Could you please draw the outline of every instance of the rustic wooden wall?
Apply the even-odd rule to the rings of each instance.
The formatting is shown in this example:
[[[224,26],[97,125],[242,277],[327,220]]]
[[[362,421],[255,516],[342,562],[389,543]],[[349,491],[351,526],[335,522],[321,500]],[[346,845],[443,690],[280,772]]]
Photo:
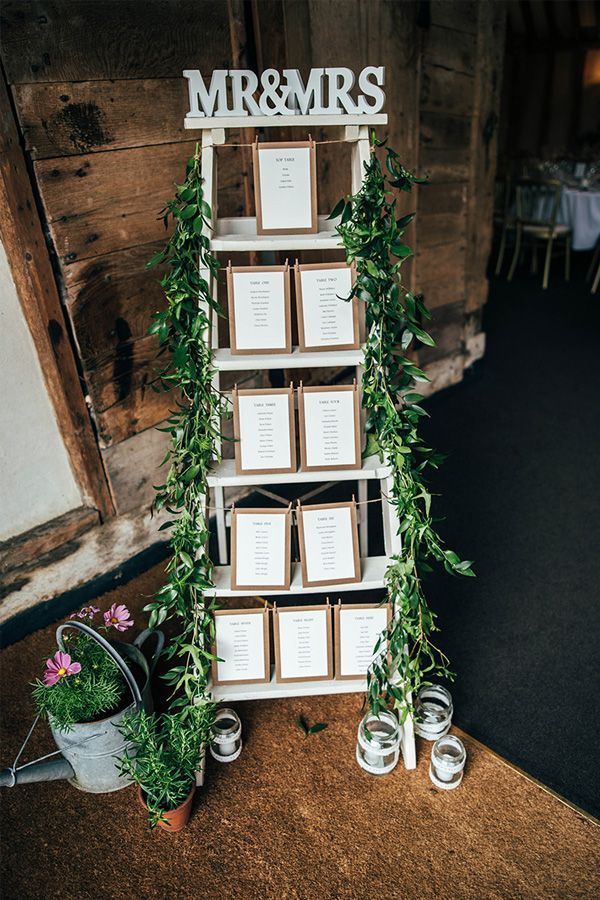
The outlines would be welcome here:
[[[438,388],[460,381],[465,367],[484,351],[479,315],[486,296],[485,264],[490,244],[497,115],[504,28],[504,3],[433,0],[430,4],[393,0],[110,0],[27,0],[3,3],[1,57],[41,207],[65,317],[80,365],[82,380],[114,504],[119,515],[148,502],[163,438],[152,428],[166,416],[169,399],[153,391],[155,343],[145,335],[151,312],[162,303],[156,276],[143,267],[165,236],[157,214],[195,144],[181,127],[187,104],[182,68],[197,67],[204,71],[248,65],[307,68],[335,63],[359,69],[366,64],[386,65],[390,141],[408,165],[429,173],[433,183],[405,202],[419,213],[410,237],[417,253],[409,276],[435,312],[433,331],[439,346],[422,354]],[[220,168],[220,215],[243,214],[252,207],[247,153],[229,149]],[[334,147],[321,155],[320,201],[325,210],[350,186]]]

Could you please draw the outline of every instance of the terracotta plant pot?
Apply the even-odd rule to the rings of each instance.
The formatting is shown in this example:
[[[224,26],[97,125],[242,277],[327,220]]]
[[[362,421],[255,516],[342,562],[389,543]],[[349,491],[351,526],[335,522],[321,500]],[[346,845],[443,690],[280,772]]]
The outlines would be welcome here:
[[[193,799],[196,790],[196,786],[194,783],[186,799],[175,809],[165,812],[163,817],[165,821],[158,821],[158,826],[169,832],[173,833],[181,831],[188,823],[191,813]],[[142,806],[147,810],[147,806],[145,801],[144,794],[138,785],[138,797]]]

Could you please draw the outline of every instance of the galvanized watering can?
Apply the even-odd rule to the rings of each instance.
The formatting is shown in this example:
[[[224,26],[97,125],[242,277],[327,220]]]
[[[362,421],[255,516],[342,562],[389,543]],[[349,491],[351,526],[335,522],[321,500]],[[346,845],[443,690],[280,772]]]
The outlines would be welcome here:
[[[164,644],[164,635],[161,631],[146,629],[130,644],[119,644],[118,648],[82,622],[70,621],[57,627],[56,638],[59,649],[65,650],[62,634],[65,628],[74,628],[85,633],[98,642],[119,668],[132,694],[133,702],[123,710],[100,721],[74,724],[69,732],[59,730],[49,724],[58,750],[32,762],[16,766],[39,718],[37,716],[12,766],[0,771],[0,786],[12,787],[17,784],[66,779],[78,789],[94,793],[109,793],[125,787],[131,782],[128,778],[120,775],[116,760],[130,745],[125,743],[117,727],[126,715],[141,709],[152,712],[150,679]],[[156,647],[149,663],[141,649],[148,637],[155,637]],[[134,665],[141,671],[143,682],[141,690],[127,662]]]

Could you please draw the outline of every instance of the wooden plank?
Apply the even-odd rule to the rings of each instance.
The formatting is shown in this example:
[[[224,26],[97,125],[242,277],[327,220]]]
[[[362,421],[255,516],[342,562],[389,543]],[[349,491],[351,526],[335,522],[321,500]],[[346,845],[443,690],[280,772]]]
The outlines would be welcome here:
[[[425,146],[421,148],[420,163],[420,174],[428,177],[433,184],[453,182],[464,182],[468,181],[470,158],[469,149],[439,149]]]
[[[41,564],[44,557],[58,547],[68,543],[73,551],[77,545],[77,538],[95,525],[99,524],[99,515],[97,511],[88,507],[79,507],[22,534],[0,543],[0,574],[4,575],[35,560]]]
[[[472,312],[486,298],[487,292],[486,270],[491,247],[493,223],[494,186],[497,156],[497,127],[500,105],[506,19],[503,5],[487,1],[478,6],[479,19],[478,36],[478,71],[476,81],[475,104],[472,125],[471,153],[472,161],[467,219],[466,298],[466,312]]]
[[[182,141],[192,137],[184,131],[183,120],[188,110],[187,81],[180,77],[175,79],[154,79],[111,81],[93,81],[14,85],[13,94],[26,147],[34,159],[40,159]]]
[[[64,264],[163,239],[165,235],[163,222],[156,216],[173,193],[173,183],[183,178],[187,158],[195,152],[196,142],[187,142],[86,154],[81,156],[39,160],[34,165],[41,197],[47,217],[50,231],[59,258]],[[223,151],[223,164],[220,169],[222,211],[238,210],[243,204],[241,193],[242,182],[238,162],[239,148],[229,148]]]
[[[184,68],[200,68],[206,71],[229,67],[230,57],[228,5],[220,0],[173,0],[140,4],[139,0],[103,0],[97,3],[86,0],[21,0],[2,6],[2,56],[9,83],[71,82],[94,80],[150,78],[179,78]]]
[[[459,383],[463,380],[464,364],[464,356],[461,352],[429,363],[426,368],[430,381],[427,383],[419,383],[419,392],[426,396],[430,396],[439,391]]]
[[[418,216],[434,215],[442,213],[448,213],[458,215],[463,211],[467,202],[467,183],[431,183],[419,189]]]
[[[424,58],[429,65],[441,67],[473,76],[475,72],[476,48],[476,36],[472,33],[467,33],[451,30],[433,24],[426,32],[423,50]]]
[[[68,329],[64,317],[25,162],[4,81],[0,77],[0,235],[5,248],[18,294],[40,361],[46,386],[56,414],[58,425],[85,503],[98,509],[103,516],[112,514],[114,509],[80,382]]]
[[[484,332],[479,332],[476,334],[468,337],[466,341],[465,354],[465,368],[469,367],[476,361],[482,358],[485,354],[486,340],[486,336]]]
[[[425,215],[419,212],[419,249],[445,244],[450,240],[466,245],[466,227],[467,219],[465,205],[459,212],[442,212]]]
[[[159,281],[162,272],[157,269],[147,270],[146,263],[162,246],[162,242],[155,242],[75,263],[65,268],[66,303],[76,337],[80,355],[85,367],[91,367],[112,355],[124,350],[132,343],[145,335],[151,322],[152,313],[165,305],[164,296]]]
[[[168,531],[159,532],[159,527],[169,516],[163,512],[152,517],[146,508],[112,518],[100,526],[90,529],[77,542],[78,546],[65,558],[61,558],[60,553],[49,564],[28,570],[26,578],[3,579],[4,596],[0,608],[0,624],[4,626],[13,616],[34,610],[43,616],[45,607],[51,604],[53,599],[67,592],[82,588],[89,582],[108,573],[114,573],[114,586],[123,575],[119,570],[138,554],[150,547],[168,540]]]
[[[175,395],[155,391],[152,386],[156,384],[160,362],[157,358],[156,338],[148,336],[132,343],[92,368],[85,369],[84,373],[95,416],[100,446],[104,448],[127,438],[162,421],[175,403]]]
[[[180,180],[185,168],[185,161],[194,152],[195,142],[184,143],[97,153],[54,160],[40,160],[34,166],[51,234],[59,257],[64,264],[160,239],[164,234],[164,227],[156,215],[172,192],[174,180]]]
[[[472,111],[473,103],[474,81],[472,76],[425,63],[422,69],[421,80],[420,107],[423,112],[437,112],[460,116],[469,116]]]
[[[431,24],[468,33],[477,33],[477,12],[478,0],[433,0],[429,0]]]
[[[450,356],[462,353],[464,348],[465,329],[464,300],[457,303],[448,304],[434,309],[433,319],[428,325],[428,330],[436,342],[435,347],[423,347],[419,349],[419,364],[426,367],[430,362]]]
[[[423,148],[457,150],[463,150],[467,154],[470,143],[470,119],[462,118],[439,113],[421,112],[419,127],[420,140]]]
[[[169,442],[169,435],[154,428],[149,428],[118,444],[114,445],[103,451],[103,457],[110,481],[118,514],[120,515],[141,508],[150,508],[155,496],[154,485],[162,483],[166,475],[166,469],[159,468],[167,450]]]
[[[99,445],[103,450],[112,445],[128,439],[140,431],[159,425],[167,418],[174,402],[168,399],[168,395],[156,393],[145,384],[140,386],[132,388],[123,400],[118,400],[107,409],[95,411],[95,415],[99,437]],[[146,372],[143,377],[151,378],[153,372]],[[91,391],[92,400],[96,395],[95,391]]]
[[[387,128],[379,131],[388,135],[390,145],[401,151],[404,164],[411,168],[416,167],[418,148],[418,121],[416,81],[418,77],[418,68],[415,64],[419,39],[416,23],[417,4],[412,2],[397,3],[390,0],[369,4],[356,0],[287,0],[282,4],[286,36],[285,46],[287,66],[302,69],[331,65],[332,58],[338,66],[349,66],[356,72],[368,64],[386,65],[386,110],[393,111]],[[343,152],[336,154],[323,147],[322,158],[329,163],[320,170],[320,194],[323,199],[323,208],[329,210],[347,189],[348,163]],[[268,9],[261,0],[255,5],[259,10],[261,27],[265,20],[262,9]],[[331,28],[331,22],[343,22],[344,28]],[[404,196],[401,201],[411,205],[411,199]]]
[[[428,248],[418,249],[418,271],[417,290],[424,295],[427,306],[431,309],[464,300],[466,295],[465,282],[465,271],[466,249],[465,245],[460,243],[448,243],[444,245]]]

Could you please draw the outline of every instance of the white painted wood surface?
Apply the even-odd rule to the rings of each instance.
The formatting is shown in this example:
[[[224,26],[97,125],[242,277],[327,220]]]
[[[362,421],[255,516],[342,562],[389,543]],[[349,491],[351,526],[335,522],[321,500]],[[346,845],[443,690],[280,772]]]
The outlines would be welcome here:
[[[299,470],[292,473],[275,474],[269,473],[253,475],[237,475],[235,471],[235,461],[231,459],[224,460],[216,466],[208,477],[208,483],[210,487],[233,487],[272,484],[307,483],[367,480],[385,479],[389,474],[390,468],[382,464],[378,456],[371,456],[363,459],[361,469],[355,470],[329,470],[321,472]]]
[[[193,116],[186,116],[184,120],[184,129],[190,130],[260,128],[269,127],[305,127],[310,126],[314,128],[330,126],[337,126],[342,127],[356,125],[360,126],[385,125],[388,121],[388,115],[384,113],[370,114],[307,115],[245,116],[213,116],[209,117]]]
[[[301,696],[317,696],[347,693],[363,693],[366,689],[366,679],[344,680],[309,681],[286,683],[279,683],[275,681],[275,674],[273,665],[270,683],[216,685],[211,688],[213,695],[217,700],[231,702],[250,700],[273,699]]]
[[[213,361],[215,369],[219,371],[253,371],[263,369],[324,368],[337,367],[341,368],[361,366],[363,358],[363,350],[333,350],[318,352],[300,352],[298,347],[294,347],[291,354],[256,354],[249,356],[232,355],[229,348],[216,348],[213,353]]]
[[[318,216],[318,231],[310,234],[257,235],[255,217],[226,218],[218,219],[211,242],[211,250],[216,251],[237,252],[254,250],[259,251],[288,251],[342,249],[341,241],[335,230],[335,221],[329,220],[324,216]]]
[[[361,566],[362,578],[361,582],[336,585],[328,588],[321,585],[310,587],[303,587],[302,582],[300,563],[293,563],[291,583],[289,592],[262,590],[256,592],[263,596],[276,596],[305,595],[319,593],[330,593],[333,599],[337,600],[338,594],[368,590],[380,589],[385,586],[384,575],[388,565],[388,558],[384,556],[361,558]],[[218,597],[239,597],[248,595],[248,591],[235,591],[231,589],[231,566],[216,566],[214,570],[214,588],[211,592]]]

